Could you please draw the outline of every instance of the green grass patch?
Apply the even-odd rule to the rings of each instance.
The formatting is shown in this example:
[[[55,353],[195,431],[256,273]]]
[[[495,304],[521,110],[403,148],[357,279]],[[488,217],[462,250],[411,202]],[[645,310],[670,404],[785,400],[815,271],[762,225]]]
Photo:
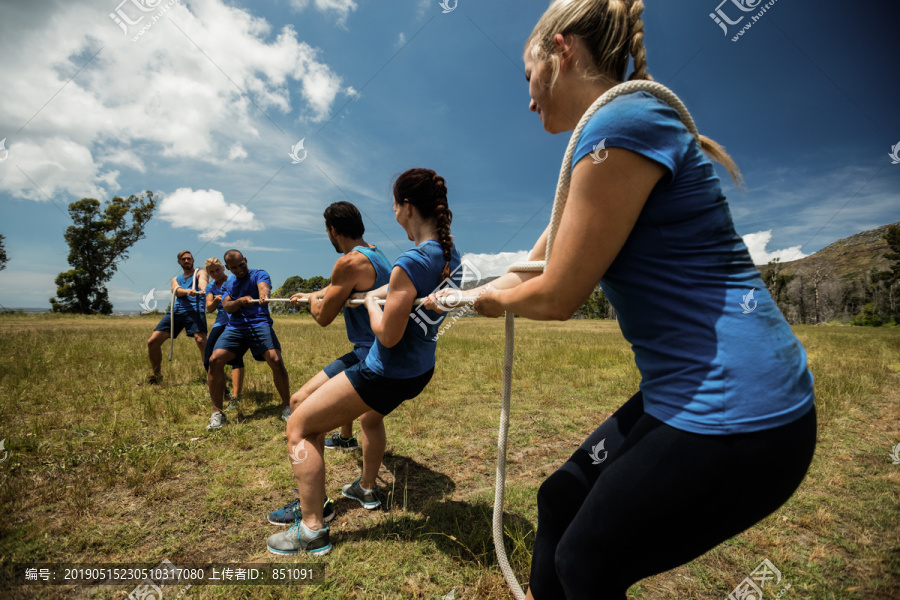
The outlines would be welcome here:
[[[155,317],[129,318],[7,315],[0,319],[0,433],[9,455],[0,465],[0,569],[30,561],[99,563],[292,562],[267,553],[264,540],[279,529],[267,523],[265,513],[290,501],[294,483],[288,464],[279,402],[267,365],[248,360],[243,407],[224,429],[209,434],[205,428],[211,410],[198,353],[192,341],[177,339],[174,362],[164,362],[164,386],[139,386],[149,373],[145,342],[157,321]],[[440,339],[436,375],[422,396],[403,405],[386,420],[388,448],[379,478],[386,510],[369,512],[340,496],[340,487],[359,477],[360,453],[335,452],[327,454],[327,492],[336,504],[332,554],[318,561],[327,573],[321,586],[194,587],[186,598],[441,598],[455,588],[455,598],[511,598],[495,558],[491,527],[503,345],[503,322],[478,318],[460,320]],[[721,600],[765,558],[776,564],[791,587],[782,598],[900,598],[899,465],[892,465],[888,453],[900,440],[900,330],[893,328],[797,327],[815,376],[820,425],[818,450],[806,481],[786,505],[759,524],[689,564],[642,581],[628,592],[632,599],[689,598]],[[640,380],[631,351],[613,322],[536,323],[518,320],[504,525],[506,548],[519,579],[527,582],[536,524],[536,490],[596,426],[634,393]],[[340,322],[323,330],[308,317],[280,316],[275,323],[294,390],[349,347]],[[24,587],[6,591],[0,582],[0,596],[123,598],[132,588]]]

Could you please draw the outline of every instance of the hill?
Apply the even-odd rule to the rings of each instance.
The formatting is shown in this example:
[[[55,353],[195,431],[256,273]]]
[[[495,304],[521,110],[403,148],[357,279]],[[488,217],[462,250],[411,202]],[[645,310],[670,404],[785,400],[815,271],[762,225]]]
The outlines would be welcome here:
[[[838,280],[849,280],[869,273],[873,267],[880,271],[889,269],[891,262],[883,256],[891,250],[883,237],[891,225],[885,225],[837,241],[809,256],[799,260],[783,263],[778,272],[786,276],[792,276],[798,273],[814,273],[817,268]],[[757,266],[763,272],[767,271],[768,266]]]

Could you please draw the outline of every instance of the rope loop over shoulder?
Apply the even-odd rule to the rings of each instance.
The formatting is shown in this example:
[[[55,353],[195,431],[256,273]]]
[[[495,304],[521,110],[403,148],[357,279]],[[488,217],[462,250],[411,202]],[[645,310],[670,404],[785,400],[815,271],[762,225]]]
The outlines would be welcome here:
[[[544,261],[531,261],[516,263],[509,267],[508,272],[543,272],[548,262],[570,188],[573,157],[579,137],[588,121],[599,109],[621,96],[641,91],[652,94],[677,111],[686,128],[699,141],[699,133],[688,110],[674,92],[654,81],[634,80],[613,87],[595,101],[581,118],[570,139],[560,172],[551,218]],[[505,549],[502,524],[506,471],[506,456],[511,395],[514,342],[514,315],[507,311],[505,326],[506,339],[504,357],[502,397],[498,447],[493,518],[493,538],[500,568],[514,596],[519,600],[524,600],[525,594],[511,568]]]

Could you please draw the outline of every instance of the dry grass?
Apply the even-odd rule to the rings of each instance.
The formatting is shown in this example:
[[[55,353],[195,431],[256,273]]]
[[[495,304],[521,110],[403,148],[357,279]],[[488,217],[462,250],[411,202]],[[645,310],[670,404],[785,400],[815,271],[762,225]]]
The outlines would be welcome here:
[[[265,513],[288,502],[293,482],[286,459],[280,410],[267,366],[249,362],[243,416],[212,435],[205,430],[210,409],[194,344],[179,338],[174,363],[164,363],[164,387],[136,386],[149,373],[144,343],[156,319],[40,316],[0,318],[0,432],[10,456],[0,464],[0,568],[31,561],[98,563],[219,562],[291,562],[268,554],[264,539],[277,529],[266,522]],[[490,533],[503,337],[502,321],[464,318],[440,341],[436,376],[426,391],[387,418],[389,448],[380,476],[389,510],[370,512],[340,497],[340,486],[358,477],[359,454],[337,452],[328,456],[328,493],[336,502],[338,516],[332,526],[335,551],[319,562],[326,570],[325,582],[315,587],[194,587],[187,598],[282,597],[391,598],[440,598],[455,588],[455,598],[511,598],[496,563]],[[792,587],[783,597],[799,599],[900,598],[900,537],[898,533],[900,466],[892,465],[887,452],[900,441],[900,329],[796,328],[808,350],[817,385],[820,426],[819,448],[807,481],[784,507],[755,527],[687,565],[641,582],[630,591],[631,598],[691,598],[721,600],[766,557],[779,567]],[[615,322],[542,324],[519,321],[506,509],[507,547],[520,580],[527,580],[535,524],[537,487],[601,421],[636,390],[639,376]],[[348,347],[340,323],[322,330],[308,318],[280,317],[276,324],[294,390]],[[4,591],[0,582],[0,594],[15,597],[73,597],[124,598],[131,588],[22,587]]]

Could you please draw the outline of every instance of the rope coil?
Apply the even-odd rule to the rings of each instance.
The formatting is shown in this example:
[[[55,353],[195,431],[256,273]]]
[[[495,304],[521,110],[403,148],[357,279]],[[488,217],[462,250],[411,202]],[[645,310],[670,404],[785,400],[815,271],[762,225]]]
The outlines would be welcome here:
[[[630,81],[613,87],[597,99],[582,116],[570,139],[560,171],[551,217],[544,260],[515,263],[509,267],[508,272],[542,272],[546,267],[567,200],[571,181],[572,163],[578,140],[587,122],[599,109],[621,96],[641,91],[652,94],[676,110],[687,129],[699,141],[699,134],[693,119],[685,106],[676,94],[658,82],[646,81]],[[502,394],[493,515],[493,538],[500,568],[516,600],[524,600],[525,594],[510,565],[503,540],[503,511],[506,470],[506,458],[511,396],[514,338],[514,314],[507,312],[505,318],[505,340]]]

